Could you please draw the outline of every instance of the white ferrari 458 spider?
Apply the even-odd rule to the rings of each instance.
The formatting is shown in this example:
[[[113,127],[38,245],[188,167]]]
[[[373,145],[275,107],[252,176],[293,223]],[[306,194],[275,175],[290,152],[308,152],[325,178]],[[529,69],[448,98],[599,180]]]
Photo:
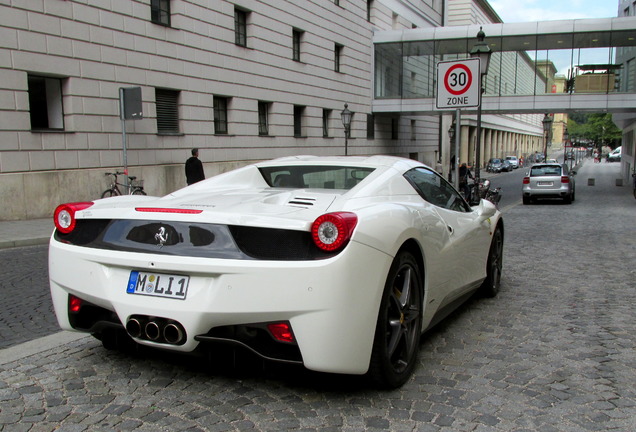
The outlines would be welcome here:
[[[472,208],[451,185],[431,168],[412,160],[383,156],[361,157],[324,157],[298,156],[253,164],[203,181],[163,197],[125,196],[59,205],[54,214],[56,228],[50,242],[49,267],[52,298],[59,323],[63,329],[92,333],[109,349],[124,340],[173,351],[218,350],[229,344],[247,349],[268,360],[302,364],[310,370],[348,374],[368,374],[380,387],[398,387],[407,381],[416,365],[420,336],[476,290],[493,297],[499,289],[502,266],[504,227],[500,212],[487,200]]]

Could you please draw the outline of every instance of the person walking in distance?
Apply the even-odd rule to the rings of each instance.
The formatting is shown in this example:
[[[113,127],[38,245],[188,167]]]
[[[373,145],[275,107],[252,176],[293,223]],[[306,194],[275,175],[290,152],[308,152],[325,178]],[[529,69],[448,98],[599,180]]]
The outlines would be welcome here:
[[[194,148],[191,152],[192,156],[186,161],[185,166],[185,171],[187,184],[191,185],[205,179],[203,167],[201,162],[198,158],[198,149]]]
[[[474,179],[472,174],[466,163],[462,163],[460,166],[458,175],[460,192],[463,192],[465,199],[469,201],[471,200],[470,193],[470,188],[468,184],[468,178]]]

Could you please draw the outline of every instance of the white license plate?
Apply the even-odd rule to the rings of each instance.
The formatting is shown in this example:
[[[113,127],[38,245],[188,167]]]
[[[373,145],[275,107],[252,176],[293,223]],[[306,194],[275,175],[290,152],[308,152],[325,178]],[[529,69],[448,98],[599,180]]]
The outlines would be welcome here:
[[[553,182],[545,181],[540,181],[536,183],[538,184],[536,185],[541,186],[553,186]]]
[[[131,271],[127,287],[127,293],[176,299],[182,300],[186,298],[190,277],[182,275],[161,274],[137,271]]]

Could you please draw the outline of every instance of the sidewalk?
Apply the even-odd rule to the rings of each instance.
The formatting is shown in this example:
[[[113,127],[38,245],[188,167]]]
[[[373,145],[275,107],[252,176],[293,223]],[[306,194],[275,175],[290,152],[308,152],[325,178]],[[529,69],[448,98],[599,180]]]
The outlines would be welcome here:
[[[53,217],[52,218],[39,219],[19,221],[0,221],[0,249],[22,246],[38,245],[48,243],[50,237],[54,229]]]

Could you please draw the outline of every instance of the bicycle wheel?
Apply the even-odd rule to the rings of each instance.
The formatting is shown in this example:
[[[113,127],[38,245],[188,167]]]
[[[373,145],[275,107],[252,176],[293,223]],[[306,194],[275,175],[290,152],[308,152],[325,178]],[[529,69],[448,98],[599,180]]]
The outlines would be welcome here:
[[[119,195],[116,190],[112,189],[107,189],[102,193],[101,198],[106,198],[115,196]]]
[[[132,195],[147,195],[143,189],[140,189],[138,188],[133,190]]]

